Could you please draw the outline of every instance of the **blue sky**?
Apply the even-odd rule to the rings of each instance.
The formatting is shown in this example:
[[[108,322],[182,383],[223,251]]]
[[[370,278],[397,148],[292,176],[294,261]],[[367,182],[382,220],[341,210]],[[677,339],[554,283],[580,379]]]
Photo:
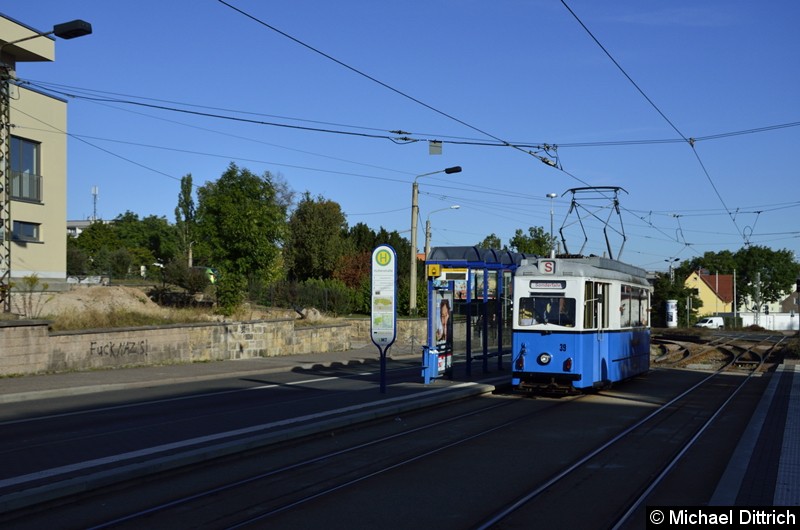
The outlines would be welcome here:
[[[97,215],[108,220],[130,209],[141,216],[159,215],[173,222],[181,176],[191,173],[196,186],[217,179],[231,161],[254,172],[279,174],[297,194],[308,191],[340,203],[351,225],[360,222],[410,235],[411,184],[416,176],[459,164],[462,173],[420,177],[420,251],[426,219],[432,222],[432,245],[474,245],[493,232],[506,243],[518,227],[541,226],[549,232],[551,192],[556,232],[563,224],[569,250],[576,253],[585,243],[575,211],[568,214],[572,187],[620,186],[618,219],[606,194],[598,197],[576,196],[588,238],[583,252],[601,254],[606,250],[601,221],[611,221],[610,244],[614,256],[651,270],[667,270],[667,259],[689,259],[708,251],[737,250],[747,243],[792,251],[800,258],[800,198],[796,154],[800,140],[800,37],[800,3],[790,0],[629,1],[551,0],[313,1],[271,2],[248,0],[137,0],[18,0],[3,3],[2,13],[41,31],[76,17],[91,22],[94,34],[74,40],[57,40],[55,63],[18,65],[17,77],[69,99],[68,218],[85,220],[94,214],[92,187],[98,187]],[[556,146],[560,169],[542,163],[543,145]],[[428,154],[431,138],[444,141],[441,155]],[[617,232],[621,225],[627,237],[623,247]]]

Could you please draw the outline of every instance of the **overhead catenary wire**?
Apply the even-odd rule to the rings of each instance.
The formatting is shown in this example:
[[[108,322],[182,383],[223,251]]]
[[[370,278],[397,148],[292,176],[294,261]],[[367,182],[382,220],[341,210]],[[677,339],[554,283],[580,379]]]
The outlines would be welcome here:
[[[528,151],[436,108],[365,73],[302,41],[223,0],[217,0],[222,4],[277,33],[363,77],[372,81],[403,97],[408,99],[473,130],[489,137],[505,145],[526,153],[558,169],[562,169],[558,161],[553,161],[532,151]],[[723,198],[706,167],[695,148],[695,139],[689,138],[680,131],[643,91],[595,37],[565,2],[562,0],[563,5],[567,8],[586,31],[617,67],[645,98],[679,135],[681,139],[691,146],[695,157],[720,202],[729,214],[731,220],[739,233],[743,235]],[[568,172],[563,172],[586,186],[590,185],[582,179]]]
[[[505,146],[505,144],[489,142],[483,142],[487,145],[498,146]],[[675,139],[671,140],[664,141],[673,142],[684,142],[684,139]],[[571,145],[572,146],[582,146],[579,144],[561,144],[561,146]],[[607,142],[606,145],[612,145],[614,142]],[[701,138],[695,138],[694,141],[699,141]],[[592,143],[586,143],[587,146],[592,146]],[[617,144],[622,146],[625,142]],[[600,145],[603,143],[598,143],[593,145]],[[763,128],[763,130],[768,130],[767,128]],[[638,141],[633,141],[630,143],[636,142],[640,142]],[[171,179],[175,177],[170,176]],[[735,134],[734,132],[729,135]],[[720,137],[724,137],[721,134]],[[380,130],[379,128],[375,130]],[[778,126],[775,127],[778,128]]]
[[[537,158],[541,161],[551,166],[563,171],[560,164],[549,159],[514,145],[502,139],[453,116],[429,105],[373,77],[368,75],[353,67],[284,32],[248,13],[222,0],[218,1],[243,15],[272,30],[300,45],[346,68],[351,71],[372,81],[394,92],[439,114],[515,149],[519,150]],[[585,185],[589,186],[588,182],[564,170],[565,174]]]
[[[167,147],[162,145],[152,145],[71,133],[67,135],[73,138],[117,158],[174,180],[180,180],[180,178],[166,173],[98,146],[94,141],[105,141],[156,149],[187,153],[204,156],[214,156],[222,158],[239,160],[276,165],[298,169],[349,176],[369,178],[392,181],[405,184],[403,179],[392,179],[348,172],[336,172],[324,169],[292,164],[285,164],[274,161],[257,160],[249,158],[245,159],[239,156],[223,155]],[[492,195],[500,197],[511,196],[523,199],[527,196],[516,193],[504,192],[488,187],[462,183],[457,186],[445,185],[425,184],[431,187],[440,187],[444,189],[458,189],[462,191],[469,191],[464,187],[472,187],[483,195]],[[761,212],[797,207],[800,203],[781,203],[776,205],[759,206]],[[653,223],[647,221],[637,212],[622,208],[630,213],[637,219],[644,221],[646,226],[666,234],[666,229],[660,228]],[[707,211],[703,213],[694,214],[689,212],[684,213],[683,216],[700,215],[714,215],[714,211]],[[523,225],[527,222],[513,217],[501,216]],[[530,215],[530,208],[521,207],[520,214]],[[737,214],[749,213],[749,208],[737,208]],[[485,213],[497,216],[498,212],[494,210],[487,210],[479,209]],[[463,198],[457,198],[458,201],[468,204],[476,201],[468,201]],[[673,237],[665,238],[665,241],[681,242]],[[173,122],[188,127],[197,127],[183,122]],[[543,200],[536,196],[528,196],[528,200]],[[660,212],[649,212],[656,215]],[[661,215],[669,215],[669,213],[661,213]],[[794,237],[789,232],[788,237]],[[145,114],[149,118],[155,117]],[[508,211],[508,204],[504,210]],[[206,131],[210,129],[200,128]],[[209,130],[213,133],[218,131]]]
[[[729,209],[695,147],[695,139],[686,137],[678,128],[661,110],[641,88],[603,45],[569,6],[565,0],[560,1],[573,17],[618,69],[644,98],[669,125],[690,147],[705,176],[722,205],[729,214],[730,218],[737,230],[742,236],[742,238],[746,241],[743,231],[739,228],[734,216],[731,214]]]
[[[300,129],[312,132],[353,135],[358,133],[329,128],[296,126],[290,123],[281,123],[237,117],[235,114],[252,115],[305,123],[343,127],[348,129],[381,132],[385,134],[363,135],[368,138],[396,140],[400,139],[416,142],[439,141],[444,144],[486,147],[508,147],[508,144],[501,141],[483,141],[472,138],[436,133],[409,132],[369,126],[345,124],[304,118],[262,113],[252,111],[211,106],[140,96],[100,91],[48,82],[19,78],[15,84],[31,86],[41,91],[56,94],[69,99],[111,104],[147,107],[157,110],[187,114],[269,126]],[[552,142],[515,141],[510,143],[521,148],[543,150],[555,150],[569,148],[603,147],[671,144],[686,143],[685,138],[664,138],[660,139],[610,140],[588,142]],[[692,139],[693,143],[774,131],[789,128],[800,127],[800,122],[790,122],[694,137]],[[228,115],[208,112],[194,111],[188,109],[204,109],[232,113]],[[122,97],[109,98],[91,95],[95,93],[108,94]],[[148,101],[160,102],[160,104],[146,103]],[[182,123],[186,126],[199,128],[193,125]]]
[[[234,6],[225,0],[217,0],[222,4],[261,25],[287,38],[311,51],[328,59],[358,75],[363,77],[429,110],[509,147],[531,156],[552,167],[558,167],[557,163],[532,151],[514,144],[437,108],[390,85],[310,45],[275,27],[247,12]],[[584,180],[578,179],[583,185],[589,185]],[[577,178],[573,174],[571,178]]]

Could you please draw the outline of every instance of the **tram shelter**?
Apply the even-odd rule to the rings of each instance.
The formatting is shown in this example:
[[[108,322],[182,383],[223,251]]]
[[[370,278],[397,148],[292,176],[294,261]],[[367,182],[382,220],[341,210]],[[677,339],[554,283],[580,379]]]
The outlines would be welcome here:
[[[512,322],[512,281],[514,272],[526,255],[503,250],[459,246],[455,247],[433,247],[425,265],[428,293],[428,315],[426,344],[423,348],[423,377],[426,385],[436,378],[444,376],[453,378],[453,356],[464,353],[466,360],[465,368],[467,377],[472,375],[473,362],[480,361],[484,373],[489,371],[490,359],[496,358],[497,369],[503,369],[503,354],[510,353]]]

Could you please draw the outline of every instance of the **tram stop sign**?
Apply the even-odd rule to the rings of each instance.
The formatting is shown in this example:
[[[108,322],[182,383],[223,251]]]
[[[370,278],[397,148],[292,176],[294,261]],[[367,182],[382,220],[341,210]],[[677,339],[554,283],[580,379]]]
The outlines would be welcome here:
[[[380,245],[374,249],[372,256],[371,301],[371,339],[382,353],[394,342],[396,335],[396,281],[397,263],[396,254],[393,248],[387,245]]]
[[[396,308],[397,280],[396,253],[392,247],[387,245],[381,245],[374,249],[372,257],[371,298],[371,324],[370,328],[372,341],[378,347],[380,355],[380,393],[386,393],[386,364],[387,350],[395,340],[396,334]]]

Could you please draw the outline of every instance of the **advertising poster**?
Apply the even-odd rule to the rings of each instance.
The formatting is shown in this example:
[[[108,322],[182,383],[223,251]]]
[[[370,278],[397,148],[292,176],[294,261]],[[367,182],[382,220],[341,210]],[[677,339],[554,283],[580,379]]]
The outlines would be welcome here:
[[[435,304],[436,316],[435,341],[436,347],[439,353],[439,372],[443,373],[452,366],[453,338],[453,291],[435,291]]]

